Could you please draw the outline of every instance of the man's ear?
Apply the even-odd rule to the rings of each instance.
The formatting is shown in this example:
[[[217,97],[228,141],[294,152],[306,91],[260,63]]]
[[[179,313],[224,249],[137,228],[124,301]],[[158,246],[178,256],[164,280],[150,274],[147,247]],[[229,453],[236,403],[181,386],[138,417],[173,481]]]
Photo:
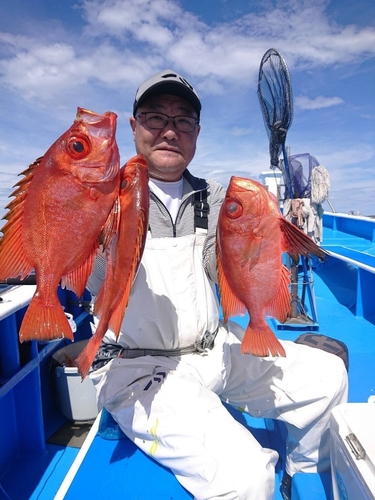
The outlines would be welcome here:
[[[136,125],[136,119],[134,117],[130,117],[129,122],[134,136]]]

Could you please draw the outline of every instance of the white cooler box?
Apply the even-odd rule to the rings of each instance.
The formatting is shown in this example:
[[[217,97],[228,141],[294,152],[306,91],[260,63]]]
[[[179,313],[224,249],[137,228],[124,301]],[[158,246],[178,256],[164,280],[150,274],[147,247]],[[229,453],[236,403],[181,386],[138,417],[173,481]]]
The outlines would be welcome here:
[[[375,403],[349,403],[335,407],[331,414],[331,457],[333,492],[334,500],[375,500]]]
[[[55,368],[55,383],[58,402],[61,413],[69,420],[82,422],[95,420],[98,413],[96,401],[96,391],[93,383],[88,375],[83,381],[76,367],[65,366],[67,359],[76,359],[89,340],[84,340],[69,344],[56,352],[53,356],[54,360],[60,365]]]

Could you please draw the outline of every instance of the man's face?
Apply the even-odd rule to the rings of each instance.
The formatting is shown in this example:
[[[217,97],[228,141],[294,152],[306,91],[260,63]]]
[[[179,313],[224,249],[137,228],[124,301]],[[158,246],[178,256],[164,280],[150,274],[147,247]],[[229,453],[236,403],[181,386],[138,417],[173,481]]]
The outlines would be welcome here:
[[[143,154],[148,162],[150,177],[165,181],[176,181],[180,179],[184,171],[194,156],[196,147],[196,141],[200,131],[200,126],[197,124],[192,132],[181,132],[176,129],[171,119],[163,129],[151,129],[146,125],[144,116],[142,114],[137,118],[130,118],[130,122],[133,132],[137,154]],[[157,96],[152,97],[144,102],[137,110],[137,115],[142,112],[160,112],[172,117],[179,115],[197,117],[195,110],[186,100],[175,96],[162,94]]]

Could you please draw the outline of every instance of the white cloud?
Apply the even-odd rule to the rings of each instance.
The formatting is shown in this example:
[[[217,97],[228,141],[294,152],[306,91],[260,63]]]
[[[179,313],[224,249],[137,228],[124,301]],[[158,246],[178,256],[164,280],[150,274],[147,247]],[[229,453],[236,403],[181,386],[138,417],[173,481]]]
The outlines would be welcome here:
[[[312,100],[306,96],[297,96],[294,100],[296,107],[303,109],[310,110],[327,108],[345,103],[343,99],[339,97],[330,97],[318,96]]]
[[[328,21],[324,14],[325,2],[303,2],[283,1],[281,7],[257,14],[251,13],[231,23],[205,24],[194,14],[183,10],[175,0],[84,0],[82,6],[84,18],[87,23],[83,31],[70,42],[63,40],[52,42],[36,33],[34,39],[2,34],[9,51],[0,64],[1,83],[17,91],[26,99],[35,99],[40,102],[71,92],[94,81],[118,88],[128,85],[132,87],[153,72],[169,65],[198,79],[207,93],[224,93],[224,84],[255,86],[261,57],[270,46],[276,46],[283,54],[291,70],[297,71],[301,68],[339,64],[375,55],[375,28],[340,27]],[[320,101],[319,106],[338,105],[338,101]]]
[[[173,41],[173,35],[167,24],[183,14],[182,9],[172,0],[86,0],[83,2],[84,16],[88,23],[86,30],[86,34],[95,35],[111,35],[123,39],[129,35],[138,41],[151,43],[159,47],[164,47]]]

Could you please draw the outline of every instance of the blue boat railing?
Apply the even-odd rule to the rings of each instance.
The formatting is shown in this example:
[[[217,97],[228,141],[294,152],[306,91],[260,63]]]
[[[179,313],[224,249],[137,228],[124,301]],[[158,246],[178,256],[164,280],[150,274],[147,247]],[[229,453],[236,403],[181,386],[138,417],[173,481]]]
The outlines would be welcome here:
[[[43,455],[46,450],[46,439],[56,431],[65,421],[60,412],[54,399],[54,390],[52,385],[51,368],[52,355],[69,341],[63,339],[46,342],[30,341],[21,344],[18,339],[18,331],[27,307],[35,290],[35,286],[26,285],[0,288],[0,358],[0,413],[1,417],[0,434],[2,445],[0,449],[0,476],[4,475],[19,460],[26,456],[33,457]],[[71,292],[59,289],[59,298],[66,311],[72,314],[77,326],[76,340],[87,338],[91,335],[90,316],[81,306],[75,295]]]

